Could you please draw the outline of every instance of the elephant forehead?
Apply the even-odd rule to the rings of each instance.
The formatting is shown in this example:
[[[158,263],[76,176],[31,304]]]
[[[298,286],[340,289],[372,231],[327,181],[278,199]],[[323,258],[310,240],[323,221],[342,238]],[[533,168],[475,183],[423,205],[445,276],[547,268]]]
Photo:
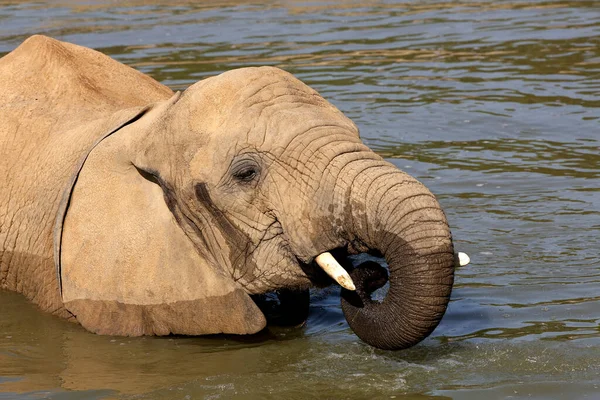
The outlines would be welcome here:
[[[304,141],[307,136],[313,137],[318,132],[318,136],[336,133],[346,134],[357,137],[358,133],[353,123],[338,111],[296,101],[282,101],[254,110],[240,110],[235,119],[231,119],[226,125],[224,134],[241,143],[242,146],[250,146],[266,150],[285,149],[291,141],[298,140]]]
[[[317,92],[312,89],[296,78],[292,74],[275,67],[247,67],[228,71],[216,76],[205,79],[191,86],[186,91],[185,95],[190,97],[199,96],[212,102],[219,106],[231,105],[233,103],[243,102],[251,98],[264,98],[266,94],[273,92],[265,89],[286,89],[300,95],[304,94],[310,96],[315,95],[321,99]]]
[[[289,73],[274,67],[251,67],[232,70],[199,82],[191,86],[183,93],[180,102],[188,107],[192,113],[211,117],[215,119],[230,119],[232,115],[237,115],[241,112],[252,118],[254,114],[245,111],[258,111],[273,104],[303,104],[310,105],[341,114],[337,109],[323,98],[317,92]]]
[[[227,137],[235,142],[240,142],[244,145],[259,145],[266,142],[272,145],[283,145],[294,137],[315,127],[328,126],[338,127],[348,131],[353,135],[358,135],[357,127],[335,107],[322,97],[314,90],[287,72],[273,67],[259,67],[233,70],[197,83],[187,90],[183,99],[190,111],[191,125],[204,132],[210,132],[221,140]]]

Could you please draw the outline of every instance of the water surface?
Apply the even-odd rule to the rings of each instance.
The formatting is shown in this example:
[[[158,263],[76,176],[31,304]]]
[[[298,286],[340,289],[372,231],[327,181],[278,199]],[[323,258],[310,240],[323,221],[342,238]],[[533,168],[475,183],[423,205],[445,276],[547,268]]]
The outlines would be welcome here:
[[[251,2],[157,2],[124,0],[117,2],[38,2],[0,1],[0,54],[6,54],[31,34],[40,33],[97,49],[148,74],[176,90],[202,79],[241,66],[274,65],[294,73],[355,120],[366,143],[400,168],[419,178],[437,195],[449,218],[457,249],[470,253],[472,264],[457,271],[456,284],[448,312],[433,335],[414,348],[396,353],[376,350],[360,342],[343,321],[337,288],[313,291],[310,318],[303,328],[273,328],[254,337],[164,338],[116,338],[91,335],[75,325],[42,314],[20,296],[0,291],[0,399],[114,399],[278,398],[475,399],[488,398],[569,399],[600,398],[600,262],[600,8],[596,1],[442,1],[318,3],[270,2],[267,6]]]

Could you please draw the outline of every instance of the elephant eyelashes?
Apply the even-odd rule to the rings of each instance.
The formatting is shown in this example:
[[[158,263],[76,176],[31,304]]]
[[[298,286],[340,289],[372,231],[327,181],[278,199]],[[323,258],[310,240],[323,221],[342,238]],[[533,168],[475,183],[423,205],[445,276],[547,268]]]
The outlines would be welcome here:
[[[257,171],[253,168],[248,168],[240,171],[235,172],[233,176],[234,176],[234,178],[240,181],[247,182],[251,181],[252,180],[256,177],[257,173]]]
[[[259,166],[253,161],[246,160],[242,163],[240,163],[232,168],[231,174],[234,179],[239,182],[244,183],[249,183],[257,179],[259,175]]]

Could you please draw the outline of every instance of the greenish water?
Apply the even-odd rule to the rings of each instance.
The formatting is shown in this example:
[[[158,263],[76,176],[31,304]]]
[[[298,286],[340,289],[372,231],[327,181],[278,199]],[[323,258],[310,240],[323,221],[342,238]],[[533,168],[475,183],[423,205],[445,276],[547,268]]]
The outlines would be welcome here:
[[[254,337],[166,338],[116,338],[91,335],[77,326],[40,313],[19,295],[0,291],[0,399],[226,399],[230,398],[469,399],[600,399],[600,39],[600,3],[593,1],[417,1],[374,3],[225,2],[200,5],[190,1],[48,2],[0,1],[0,54],[5,54],[30,35],[38,32],[100,50],[176,89],[228,69],[252,65],[277,65],[297,75],[356,121],[367,144],[401,168],[419,178],[437,194],[449,217],[457,248],[470,254],[473,263],[458,271],[450,309],[433,335],[415,348],[399,352],[378,351],[358,341],[345,323],[339,305],[339,292],[334,288],[313,292],[309,320],[303,328],[275,328]]]

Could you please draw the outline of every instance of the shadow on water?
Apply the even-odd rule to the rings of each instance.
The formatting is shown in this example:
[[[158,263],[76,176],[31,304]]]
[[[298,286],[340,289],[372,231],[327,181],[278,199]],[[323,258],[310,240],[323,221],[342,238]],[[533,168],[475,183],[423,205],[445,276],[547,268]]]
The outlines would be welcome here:
[[[241,66],[276,65],[293,73],[312,86],[358,124],[364,141],[387,160],[423,181],[438,196],[452,226],[456,249],[471,254],[472,264],[458,270],[450,307],[436,331],[420,345],[402,352],[378,351],[357,340],[344,321],[336,287],[312,291],[307,324],[299,327],[272,327],[254,336],[131,338],[95,336],[77,326],[41,313],[17,295],[0,291],[0,399],[53,399],[323,398],[424,399],[545,398],[577,399],[597,397],[600,353],[600,274],[597,251],[600,237],[600,45],[600,10],[595,1],[538,0],[526,1],[428,1],[307,3],[226,1],[216,2],[123,0],[119,2],[44,2],[0,1],[0,56],[8,52],[33,33],[42,33],[100,50],[179,91],[208,76]]]

